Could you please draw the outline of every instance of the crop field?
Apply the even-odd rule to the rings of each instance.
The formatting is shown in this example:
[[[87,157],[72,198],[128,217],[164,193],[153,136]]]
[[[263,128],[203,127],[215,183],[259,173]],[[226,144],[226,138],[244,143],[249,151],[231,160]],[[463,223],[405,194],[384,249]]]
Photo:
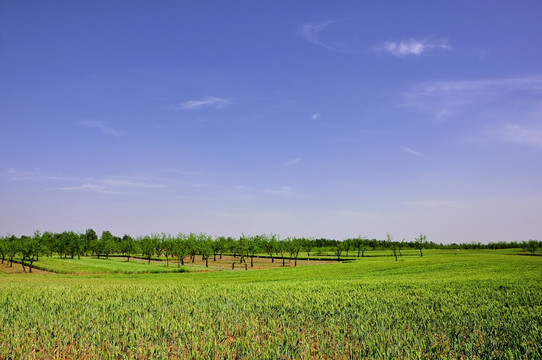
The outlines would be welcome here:
[[[141,266],[165,267],[165,265],[122,259],[43,259],[51,268],[71,271],[75,265],[65,265],[80,262],[76,274],[46,273],[0,274],[0,359],[274,359],[428,358],[533,359],[542,358],[542,257],[521,255],[519,251],[428,251],[424,256],[404,255],[397,262],[390,256],[365,257],[349,262],[253,269],[249,271],[229,271],[211,268],[208,272],[189,271],[191,264],[187,264],[185,273],[138,273]],[[110,264],[106,275],[92,269],[94,260]],[[177,269],[176,264],[170,264],[168,268]]]

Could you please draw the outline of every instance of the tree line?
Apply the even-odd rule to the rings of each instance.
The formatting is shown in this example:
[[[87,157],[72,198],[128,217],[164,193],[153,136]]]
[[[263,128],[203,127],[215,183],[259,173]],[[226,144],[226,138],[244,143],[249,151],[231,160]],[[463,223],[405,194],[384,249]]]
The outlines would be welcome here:
[[[422,257],[424,249],[495,249],[518,248],[534,253],[542,242],[534,240],[519,242],[501,242],[485,244],[478,243],[458,244],[438,244],[428,241],[423,233],[412,241],[404,239],[395,242],[389,233],[386,240],[369,239],[360,236],[343,240],[288,237],[282,240],[276,235],[241,236],[237,238],[218,236],[210,236],[203,233],[178,234],[174,236],[163,233],[136,237],[134,238],[126,234],[121,237],[115,236],[109,231],[103,231],[100,237],[93,229],[88,229],[83,233],[68,231],[57,233],[35,231],[33,235],[17,237],[13,235],[0,237],[0,256],[3,264],[6,260],[12,267],[14,261],[20,262],[25,272],[27,267],[31,273],[34,262],[39,260],[39,256],[57,256],[65,258],[72,258],[91,255],[98,258],[103,257],[107,258],[111,255],[123,255],[129,261],[134,255],[146,259],[149,263],[154,256],[165,256],[168,267],[170,260],[175,261],[178,266],[184,265],[185,261],[195,262],[196,256],[200,256],[207,266],[211,256],[215,262],[217,257],[221,258],[225,254],[232,255],[247,267],[247,258],[252,268],[256,254],[269,256],[272,262],[281,261],[284,267],[286,258],[293,260],[296,267],[300,253],[308,256],[321,255],[322,249],[331,250],[338,261],[349,256],[364,257],[368,250],[389,249],[397,261],[397,255],[402,256],[402,250],[417,249]]]

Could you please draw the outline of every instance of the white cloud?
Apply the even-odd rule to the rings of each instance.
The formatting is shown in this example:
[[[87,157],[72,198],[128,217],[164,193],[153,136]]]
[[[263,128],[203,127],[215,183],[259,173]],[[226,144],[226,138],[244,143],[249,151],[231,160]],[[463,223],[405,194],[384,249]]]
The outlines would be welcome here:
[[[275,195],[283,197],[289,197],[295,195],[295,193],[292,188],[291,188],[287,186],[283,186],[281,187],[267,188],[263,190],[263,192],[268,194]]]
[[[421,153],[404,146],[401,146],[401,150],[402,149],[407,152],[413,155],[419,156],[421,157],[425,157],[427,156]]]
[[[406,202],[406,205],[413,208],[444,208],[452,206],[456,206],[460,204],[458,201],[448,200],[440,200],[430,199],[428,200],[424,200],[412,201]]]
[[[359,45],[354,42],[349,42],[342,40],[331,40],[329,39],[323,40],[321,35],[330,25],[344,22],[337,20],[324,21],[326,22],[304,24],[300,28],[299,33],[303,39],[304,39],[315,45],[323,47],[333,52],[346,53],[360,53],[364,51]]]
[[[402,95],[402,106],[413,108],[419,111],[433,114],[436,120],[442,120],[456,116],[466,110],[475,107],[491,105],[491,109],[501,108],[510,104],[517,99],[532,103],[539,100],[542,93],[542,76],[538,76],[512,78],[479,80],[455,81],[439,81],[422,83],[412,88]],[[523,109],[529,104],[523,104]]]
[[[498,141],[506,143],[542,148],[542,127],[534,128],[536,127],[530,127],[523,125],[511,123],[499,126],[490,131],[490,137]]]
[[[312,120],[313,118],[313,120],[318,118],[320,117],[320,113],[314,113],[311,118]]]
[[[232,103],[227,99],[216,97],[204,97],[198,100],[190,100],[181,104],[176,108],[183,110],[193,110],[205,107],[210,107],[220,109]]]
[[[303,159],[299,158],[295,158],[291,159],[283,163],[283,166],[290,166],[300,162]]]
[[[323,22],[314,24],[306,24],[302,25],[299,32],[302,37],[306,40],[312,43],[323,47],[328,48],[328,45],[320,41],[318,36],[320,32],[324,31],[328,26],[334,22],[332,21]]]
[[[7,169],[7,175],[11,180],[18,181],[39,181],[50,182],[58,184],[57,190],[74,191],[80,191],[115,194],[127,194],[139,191],[160,188],[164,187],[163,181],[159,179],[137,176],[108,176],[101,178],[63,176],[50,175],[39,171],[21,172],[14,169]]]
[[[450,50],[451,47],[446,39],[407,39],[409,40],[395,41],[390,41],[375,45],[373,48],[375,51],[387,53],[395,56],[402,57],[414,55],[419,56],[435,50]]]
[[[78,123],[80,126],[99,129],[100,130],[104,133],[108,135],[116,136],[120,136],[121,132],[106,125],[101,122],[97,121],[90,121],[84,120],[86,121],[79,121]]]

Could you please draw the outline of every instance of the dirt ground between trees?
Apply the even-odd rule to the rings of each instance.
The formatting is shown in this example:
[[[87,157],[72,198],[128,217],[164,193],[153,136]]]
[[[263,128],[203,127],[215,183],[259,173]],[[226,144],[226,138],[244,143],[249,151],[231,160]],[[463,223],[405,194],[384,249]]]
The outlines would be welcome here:
[[[25,266],[27,272],[23,272],[23,269],[21,264],[17,263],[14,262],[12,267],[11,268],[8,261],[4,261],[3,265],[0,262],[0,274],[17,274],[26,273],[30,274],[29,272],[28,266]],[[45,271],[40,269],[32,268],[32,272],[31,274],[54,274],[53,272]]]
[[[245,271],[245,266],[245,262],[240,263],[241,258],[238,256],[234,258],[233,256],[223,256],[221,260],[218,255],[215,262],[211,256],[208,261],[208,270],[232,270],[232,263],[235,263],[233,271]],[[283,267],[282,258],[275,258],[273,263],[271,258],[260,258],[254,257],[253,262],[253,267],[251,267],[251,261],[249,256],[246,260],[247,270],[267,269]],[[188,256],[184,260],[184,264],[187,266],[195,266],[202,267],[202,270],[206,269],[205,266],[205,260],[202,260],[201,256],[195,256],[194,264]],[[329,261],[309,260],[297,260],[297,267],[326,264],[330,263]],[[296,261],[285,258],[284,267],[294,267]],[[169,258],[169,266],[177,266],[177,260]],[[130,261],[138,261],[147,262],[148,260],[137,258],[130,258]],[[165,264],[166,260],[151,260],[151,262]]]

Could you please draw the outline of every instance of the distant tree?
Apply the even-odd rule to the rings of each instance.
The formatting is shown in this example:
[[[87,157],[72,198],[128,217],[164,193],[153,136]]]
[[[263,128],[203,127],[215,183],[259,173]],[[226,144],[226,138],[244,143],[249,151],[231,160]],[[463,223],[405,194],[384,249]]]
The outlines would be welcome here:
[[[423,250],[427,245],[426,235],[420,234],[419,238],[415,238],[415,248],[420,251],[420,256],[423,257]]]
[[[97,245],[96,244],[98,240],[98,237],[96,233],[93,229],[87,229],[85,232],[85,251],[91,251],[91,255],[94,256],[94,252]]]
[[[525,249],[534,255],[538,246],[539,246],[539,242],[536,240],[530,240],[526,242],[525,243]]]
[[[212,241],[211,246],[212,251],[213,255],[213,260],[215,263],[216,259],[216,255],[219,254],[220,254],[220,258],[222,258],[222,254],[224,246],[225,238],[223,237],[217,237]]]
[[[299,253],[302,248],[302,243],[301,239],[293,238],[288,241],[288,250],[290,254],[291,255],[289,256],[294,258],[294,266],[297,266],[297,261]]]
[[[41,235],[38,230],[34,235],[34,237],[22,236],[20,240],[20,250],[22,257],[21,266],[22,264],[23,271],[25,271],[25,265],[27,265],[31,274],[32,270],[33,264],[37,259],[40,252],[40,243],[39,238]]]
[[[248,238],[247,245],[246,250],[247,248],[247,255],[250,257],[251,261],[251,267],[253,267],[253,259],[255,254],[259,249],[259,239],[257,238]]]
[[[277,245],[275,248],[276,252],[280,253],[282,260],[282,266],[285,266],[285,261],[284,254],[286,251],[286,243],[283,241],[277,241]]]
[[[339,262],[341,261],[341,254],[343,253],[344,249],[344,245],[343,243],[338,241],[338,243],[337,241],[334,248],[334,252],[337,257]]]
[[[13,261],[15,257],[20,250],[20,242],[18,238],[16,236],[12,235],[13,236],[10,236],[6,243],[6,256],[7,256],[10,263],[10,267],[13,267]]]
[[[310,257],[310,252],[314,246],[314,239],[310,238],[303,238],[301,243],[304,251],[306,252],[308,257]]]
[[[174,255],[174,242],[170,235],[166,235],[162,232],[161,243],[162,253],[167,256],[166,257],[166,266],[169,266],[169,256],[173,257]]]
[[[213,251],[212,250],[210,237],[206,239],[204,239],[200,240],[199,247],[199,251],[202,256],[202,257],[205,262],[205,266],[208,267],[208,260]]]
[[[101,246],[101,253],[106,256],[107,260],[109,256],[114,250],[115,244],[115,241],[113,235],[108,231],[103,231],[101,237],[99,241]]]
[[[1,237],[0,240],[0,253],[1,261],[2,265],[4,263],[7,252],[7,238],[3,237]]]
[[[397,242],[394,242],[392,237],[388,232],[387,235],[387,243],[390,248],[392,251],[393,256],[395,257],[395,261],[398,261],[397,256],[398,249],[399,247]]]
[[[133,238],[126,234],[125,234],[122,239],[121,246],[121,252],[125,255],[127,259],[126,261],[129,262],[131,254],[135,252],[136,250],[136,243]]]
[[[277,246],[277,236],[275,235],[271,235],[265,237],[262,243],[263,248],[265,252],[269,255],[270,255],[272,263],[274,263],[274,259],[273,254],[275,253]]]
[[[177,260],[178,268],[181,264],[184,265],[184,259],[187,253],[187,242],[186,237],[184,234],[180,233],[173,239],[173,253]]]
[[[149,236],[146,236],[141,239],[140,244],[141,251],[143,256],[148,260],[148,264],[150,264],[151,259],[153,255],[157,252],[157,247],[158,249],[159,245],[157,238]]]
[[[193,264],[195,261],[195,257],[198,252],[197,243],[197,237],[194,233],[190,233],[187,238],[187,249]]]
[[[47,256],[49,257],[53,255],[55,246],[55,237],[53,233],[49,232],[44,232],[41,236],[43,248],[43,253]]]

